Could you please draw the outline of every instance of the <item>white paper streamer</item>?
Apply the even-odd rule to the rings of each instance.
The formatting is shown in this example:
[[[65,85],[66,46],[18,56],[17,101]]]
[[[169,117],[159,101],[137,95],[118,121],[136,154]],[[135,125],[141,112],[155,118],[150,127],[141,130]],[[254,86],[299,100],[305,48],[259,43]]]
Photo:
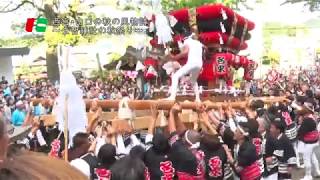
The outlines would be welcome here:
[[[145,70],[145,66],[139,61],[138,60],[135,71],[137,71],[137,72],[141,70]]]
[[[116,66],[116,71],[119,71],[122,63],[121,59]]]
[[[165,15],[161,13],[161,14],[156,15],[155,25],[156,27],[156,34],[158,38],[158,44],[162,44],[164,45],[169,42],[173,40],[172,37],[172,33],[173,33],[168,21],[168,20]]]
[[[171,27],[174,27],[178,21],[174,16],[170,15],[168,17]]]
[[[227,20],[228,18],[226,12],[223,10],[225,9],[221,9],[221,13],[223,18],[223,20]]]
[[[199,89],[199,93],[202,94],[203,92],[203,86],[200,86]]]
[[[225,33],[226,31],[225,27],[223,23],[224,22],[220,22],[220,27],[222,32]]]
[[[219,41],[222,46],[224,43],[223,39],[220,33],[219,36]]]

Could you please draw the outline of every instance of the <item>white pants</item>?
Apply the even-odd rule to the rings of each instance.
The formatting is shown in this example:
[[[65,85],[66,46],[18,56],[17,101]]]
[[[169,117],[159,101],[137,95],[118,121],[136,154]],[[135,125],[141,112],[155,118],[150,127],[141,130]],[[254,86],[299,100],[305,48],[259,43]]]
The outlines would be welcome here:
[[[264,177],[260,179],[262,180],[277,180],[278,178],[278,173],[273,173],[275,174],[269,175],[268,177]]]
[[[298,168],[299,167],[301,167],[300,156],[299,154],[301,153],[301,155],[303,150],[299,148],[304,148],[302,147],[304,146],[300,147],[302,145],[299,145],[303,143],[299,141],[295,141],[291,143],[294,149],[296,156],[296,160]]]
[[[303,155],[304,162],[305,168],[305,177],[307,178],[311,178],[312,180],[312,173],[311,175],[312,169],[312,159],[314,146],[315,148],[317,145],[317,143],[311,144],[305,144],[304,142]]]
[[[313,167],[312,169],[314,170],[314,175],[319,176],[320,174],[320,169],[319,165],[320,167],[320,163],[316,156],[315,151],[317,149],[314,149],[312,153],[312,157],[311,160]]]
[[[200,95],[197,80],[202,67],[197,65],[187,64],[181,68],[176,72],[173,74],[172,79],[172,83],[170,91],[170,95],[169,99],[175,99],[177,92],[179,81],[180,78],[188,74],[191,74],[191,83],[192,83],[196,98],[196,101],[200,101]]]

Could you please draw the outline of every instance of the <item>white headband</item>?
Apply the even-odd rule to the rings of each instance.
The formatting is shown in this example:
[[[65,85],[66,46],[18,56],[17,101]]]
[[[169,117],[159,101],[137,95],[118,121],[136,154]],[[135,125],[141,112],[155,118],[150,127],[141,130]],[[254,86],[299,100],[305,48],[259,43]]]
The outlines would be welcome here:
[[[188,129],[185,133],[185,136],[184,134],[186,142],[192,147],[189,148],[193,149],[196,149],[200,147],[200,142],[198,142],[194,144],[189,140],[188,135],[189,131]]]
[[[188,129],[185,133],[185,136],[184,134],[186,142],[190,145],[193,145],[193,143],[189,140],[188,135],[189,131]]]

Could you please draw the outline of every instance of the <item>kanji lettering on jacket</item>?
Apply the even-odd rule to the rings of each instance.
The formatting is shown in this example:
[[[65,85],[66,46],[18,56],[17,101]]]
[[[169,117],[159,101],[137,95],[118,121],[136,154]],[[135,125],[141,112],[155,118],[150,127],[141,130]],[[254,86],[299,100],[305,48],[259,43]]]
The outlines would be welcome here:
[[[144,171],[145,179],[146,180],[150,180],[150,173],[148,169],[149,168],[145,168],[145,173]]]
[[[259,138],[254,138],[253,137],[252,142],[255,146],[256,148],[256,153],[258,156],[261,155],[262,151],[262,140]]]
[[[51,143],[51,151],[49,152],[49,156],[58,158],[59,157],[60,145],[60,140],[56,139]]]
[[[111,171],[106,169],[100,168],[96,169],[95,170],[95,174],[97,175],[98,179],[99,180],[110,180],[111,178]]]
[[[287,112],[282,112],[282,116],[284,119],[287,126],[291,125],[292,124],[292,120],[290,114]]]
[[[211,170],[209,173],[209,176],[212,177],[219,177],[223,175],[222,162],[218,156],[214,156],[216,157],[212,157],[209,161],[209,165]]]
[[[204,177],[205,173],[205,164],[204,159],[205,155],[203,151],[199,150],[195,152],[194,155],[196,156],[198,165],[197,166],[197,175],[203,177]]]
[[[161,178],[163,180],[172,180],[174,176],[175,170],[172,165],[172,162],[170,161],[164,161],[166,162],[161,162],[160,165],[160,170],[162,171],[163,175]]]
[[[259,178],[261,175],[260,169],[258,164],[257,163],[253,163],[253,164],[244,168],[240,173],[240,179],[245,180],[255,180],[259,179]]]

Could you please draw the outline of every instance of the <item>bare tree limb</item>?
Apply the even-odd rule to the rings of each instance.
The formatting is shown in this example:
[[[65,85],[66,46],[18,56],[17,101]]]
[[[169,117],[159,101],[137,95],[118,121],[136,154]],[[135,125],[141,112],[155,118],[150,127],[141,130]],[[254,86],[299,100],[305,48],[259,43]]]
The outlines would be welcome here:
[[[287,0],[280,4],[281,6],[289,3],[295,3],[302,2],[302,0]]]
[[[1,9],[7,9],[5,8],[9,7],[12,2],[9,3],[4,7]]]
[[[286,0],[285,2],[281,3],[281,5],[285,5],[290,3],[291,4],[300,3],[304,3],[304,6],[308,6],[311,12],[312,11],[320,10],[320,1],[318,0]]]
[[[17,10],[26,4],[29,4],[36,8],[37,8],[38,11],[45,12],[45,10],[41,8],[36,6],[37,5],[33,4],[35,3],[27,0],[24,0],[14,8],[13,9],[5,10],[5,8],[6,8],[11,4],[9,4],[0,11],[0,13],[7,13],[12,12]]]

